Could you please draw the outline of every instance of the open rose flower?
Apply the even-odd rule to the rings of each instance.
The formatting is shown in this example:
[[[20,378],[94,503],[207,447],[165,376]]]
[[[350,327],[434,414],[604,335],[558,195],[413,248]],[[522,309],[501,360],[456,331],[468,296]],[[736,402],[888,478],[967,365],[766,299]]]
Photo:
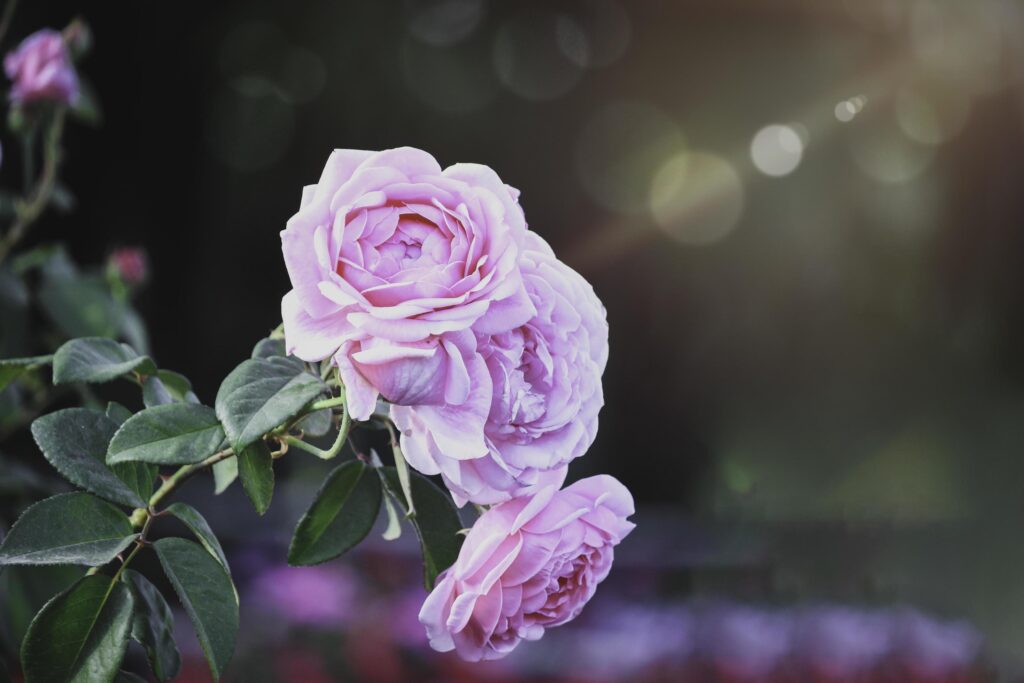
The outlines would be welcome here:
[[[455,650],[460,657],[470,662],[505,657],[521,640],[538,640],[547,628],[564,624],[577,616],[611,569],[614,548],[635,526],[626,519],[634,512],[633,500],[627,489],[613,477],[603,475],[583,479],[560,491],[554,485],[541,489],[534,496],[517,498],[491,508],[480,517],[469,532],[455,564],[444,573],[424,604],[419,619],[424,625],[432,647],[439,651]]]
[[[414,148],[401,148],[379,152],[335,150],[318,183],[304,189],[301,207],[282,233],[283,252],[293,288],[281,302],[287,349],[307,362],[333,357],[345,383],[350,411],[355,419],[368,419],[379,395],[396,404],[421,406],[447,447],[464,458],[486,454],[482,431],[490,398],[490,375],[476,348],[475,332],[499,333],[521,325],[535,313],[522,285],[518,264],[519,247],[527,232],[516,191],[506,186],[489,167],[461,163],[442,170],[432,156]]]
[[[605,309],[585,279],[556,258],[549,246],[537,235],[529,231],[521,251],[520,267],[525,289],[537,313],[532,318],[514,329],[480,337],[476,350],[484,357],[491,382],[490,404],[485,429],[488,452],[481,457],[464,457],[463,451],[451,450],[438,434],[436,411],[426,412],[417,407],[392,407],[392,416],[402,433],[402,448],[410,464],[425,474],[440,474],[460,505],[467,500],[480,504],[494,504],[563,478],[567,463],[585,453],[595,439],[603,396],[601,378],[608,357],[608,331]]]
[[[61,33],[51,29],[43,29],[29,36],[13,51],[7,54],[4,60],[5,74],[14,82],[9,95],[13,102],[22,104],[44,100],[73,105],[79,94],[79,81]]]

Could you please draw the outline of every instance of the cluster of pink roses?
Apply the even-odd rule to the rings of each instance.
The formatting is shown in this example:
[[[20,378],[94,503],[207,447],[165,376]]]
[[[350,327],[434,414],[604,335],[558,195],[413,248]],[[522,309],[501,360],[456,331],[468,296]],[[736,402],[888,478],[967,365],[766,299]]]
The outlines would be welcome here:
[[[474,524],[455,566],[444,575],[420,612],[433,646],[474,660],[501,657],[521,640],[539,638],[545,628],[574,618],[611,567],[612,548],[632,529],[633,502],[626,488],[609,476],[592,477],[560,490],[569,462],[584,453],[594,441],[602,398],[601,377],[608,354],[606,312],[587,281],[557,258],[547,243],[527,227],[517,194],[486,166],[460,163],[443,170],[431,155],[414,148],[378,152],[337,150],[331,156],[319,182],[304,189],[300,208],[282,233],[283,252],[293,288],[281,301],[287,351],[309,362],[332,358],[344,382],[350,413],[355,420],[368,420],[383,397],[401,434],[401,447],[410,465],[426,475],[440,475],[457,502],[495,505]]]

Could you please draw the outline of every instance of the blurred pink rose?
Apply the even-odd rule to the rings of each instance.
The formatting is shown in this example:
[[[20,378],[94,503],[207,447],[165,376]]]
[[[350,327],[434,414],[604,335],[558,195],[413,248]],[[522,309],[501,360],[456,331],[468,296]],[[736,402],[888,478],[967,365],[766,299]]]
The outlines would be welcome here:
[[[43,29],[29,36],[13,51],[7,54],[4,60],[5,74],[14,82],[9,96],[12,101],[21,104],[45,100],[66,104],[73,104],[79,96],[79,82],[61,33],[51,29]]]
[[[547,629],[575,619],[611,569],[614,547],[636,526],[626,519],[635,512],[632,497],[624,486],[611,476],[601,475],[579,481],[560,491],[553,486],[539,490],[534,496],[517,498],[489,509],[475,522],[454,565],[445,572],[423,605],[419,616],[435,651],[455,650],[460,657],[469,661],[496,659],[509,654],[521,640],[538,640]]]
[[[446,442],[460,454],[484,455],[483,426],[490,398],[490,379],[471,329],[488,334],[510,330],[524,323],[535,313],[523,288],[516,259],[527,228],[514,190],[506,186],[489,167],[461,163],[442,170],[432,156],[415,148],[401,148],[379,152],[336,150],[329,159],[319,183],[304,189],[301,207],[282,233],[283,252],[293,288],[281,302],[288,351],[310,362],[333,356],[345,382],[350,409],[356,420],[370,417],[379,394],[395,404],[436,406]]]
[[[525,289],[537,313],[524,324],[506,332],[480,337],[476,350],[484,357],[491,380],[490,404],[485,429],[488,452],[482,457],[467,459],[435,437],[444,427],[438,425],[436,411],[410,407],[392,407],[392,416],[402,433],[402,448],[410,464],[425,474],[440,474],[459,503],[494,504],[552,482],[560,484],[569,461],[584,454],[596,437],[599,411],[603,405],[601,378],[608,357],[608,328],[605,309],[585,279],[556,258],[546,241],[529,231],[519,259]]]
[[[143,283],[148,277],[148,258],[145,250],[138,247],[121,247],[113,251],[108,260],[109,267],[113,269],[117,276],[127,284],[134,285]]]

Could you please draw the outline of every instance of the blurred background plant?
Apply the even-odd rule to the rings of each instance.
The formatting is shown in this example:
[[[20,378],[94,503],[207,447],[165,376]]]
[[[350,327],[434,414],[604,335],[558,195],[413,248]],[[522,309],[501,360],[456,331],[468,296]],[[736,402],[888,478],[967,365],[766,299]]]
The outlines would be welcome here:
[[[61,178],[66,118],[95,127],[101,123],[100,111],[90,86],[74,67],[89,51],[92,36],[86,22],[76,18],[60,32],[47,29],[36,32],[17,45],[9,31],[17,3],[6,2],[0,20],[0,48],[8,53],[3,66],[12,84],[8,94],[7,130],[2,139],[4,165],[17,167],[17,174],[5,168],[5,186],[0,196],[0,358],[43,359],[70,337],[103,336],[127,340],[141,349],[148,349],[147,331],[131,300],[147,277],[145,253],[137,248],[115,248],[104,265],[78,265],[56,235],[46,233],[45,223],[51,213],[71,214],[77,199]],[[65,391],[77,391],[85,405],[100,406],[85,387],[54,389],[50,383],[48,363],[0,362],[0,525],[5,531],[28,504],[66,488],[53,473],[40,466],[37,450],[25,447],[29,422],[65,398]],[[35,570],[10,566],[0,577],[0,648],[6,661],[13,661],[26,627],[43,603],[81,574],[79,568],[51,567]],[[23,248],[23,239],[34,237],[32,246]],[[39,227],[42,235],[31,235]]]
[[[816,655],[841,668],[859,652],[870,665],[848,680],[924,681],[1022,680],[1024,673],[1023,495],[1024,323],[1024,16],[1017,0],[570,0],[500,3],[472,0],[324,4],[229,0],[190,14],[152,5],[88,7],[98,44],[86,63],[107,114],[101,129],[66,131],[63,177],[78,199],[72,217],[51,210],[25,238],[21,252],[60,238],[82,262],[102,263],[114,244],[146,244],[153,276],[136,303],[148,319],[154,354],[171,367],[188,368],[199,396],[209,399],[240,354],[276,323],[287,278],[280,261],[278,232],[297,206],[296,183],[315,181],[329,147],[380,148],[409,144],[427,149],[445,164],[466,159],[487,163],[518,189],[534,227],[593,284],[609,310],[612,339],[600,435],[572,477],[609,471],[636,492],[638,529],[620,549],[616,572],[573,632],[558,632],[504,664],[472,669],[400,642],[416,603],[373,598],[406,556],[369,548],[354,567],[284,573],[272,563],[325,470],[315,463],[292,463],[262,529],[239,490],[225,492],[209,516],[235,565],[253,569],[237,578],[242,594],[288,594],[298,613],[266,605],[244,613],[235,680],[604,680],[580,660],[609,652],[639,680],[793,680],[805,660],[803,632],[837,633]],[[38,264],[17,275],[35,295],[0,322],[0,336],[35,340],[0,357],[47,352],[68,333],[43,306],[46,271]],[[23,5],[11,23],[10,37],[67,21],[81,6],[56,1]],[[25,430],[11,430],[0,445],[42,483],[46,470]],[[18,188],[16,134],[6,133],[0,181]],[[771,678],[744,679],[744,665],[717,667],[728,656],[772,663]],[[77,271],[95,284],[68,290],[103,291],[106,269]],[[116,335],[124,323],[104,303],[92,307]],[[37,495],[20,482],[5,511]],[[714,653],[700,633],[732,633]],[[15,391],[30,404],[32,376],[22,376]],[[817,663],[814,681],[847,680]],[[187,674],[203,680],[197,652]]]

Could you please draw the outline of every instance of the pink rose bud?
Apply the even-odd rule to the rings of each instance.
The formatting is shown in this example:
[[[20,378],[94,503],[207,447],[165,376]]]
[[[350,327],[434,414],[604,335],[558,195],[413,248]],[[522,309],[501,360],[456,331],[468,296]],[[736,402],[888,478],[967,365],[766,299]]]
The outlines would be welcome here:
[[[142,284],[148,278],[148,260],[145,250],[135,247],[124,247],[114,250],[109,259],[110,266],[121,280],[130,285]]]
[[[15,103],[25,104],[37,101],[50,101],[71,105],[77,100],[79,93],[79,82],[61,33],[51,29],[43,29],[29,36],[13,51],[7,54],[4,60],[5,73],[13,82],[9,98]]]
[[[518,253],[527,230],[516,192],[505,185],[489,167],[459,163],[443,170],[430,154],[410,147],[379,152],[335,150],[317,184],[305,188],[300,208],[282,233],[282,249],[293,288],[281,301],[287,351],[309,362],[333,357],[345,384],[352,417],[365,421],[374,410],[378,394],[394,404],[431,406],[448,428],[444,435],[453,455],[481,457],[488,453],[482,430],[490,407],[490,378],[484,359],[477,353],[474,331],[491,334],[515,329],[535,314],[519,274]]]
[[[521,640],[538,640],[547,628],[561,625],[577,617],[611,569],[614,547],[636,526],[626,519],[634,513],[633,499],[626,488],[613,477],[602,475],[583,479],[560,491],[553,486],[541,489],[534,496],[516,498],[485,511],[470,530],[456,562],[443,575],[423,605],[419,618],[435,651],[455,651],[463,660],[474,661],[502,658],[514,649]]]
[[[520,253],[520,269],[527,295],[536,313],[522,325],[508,331],[478,337],[477,350],[485,359],[491,386],[485,433],[489,452],[474,459],[445,446],[450,421],[433,409],[392,406],[392,416],[402,433],[401,445],[410,465],[427,474],[440,474],[458,503],[494,504],[563,478],[568,462],[584,454],[595,440],[603,397],[601,378],[608,356],[608,328],[605,309],[585,279],[556,258],[548,244],[534,232],[528,232]]]

